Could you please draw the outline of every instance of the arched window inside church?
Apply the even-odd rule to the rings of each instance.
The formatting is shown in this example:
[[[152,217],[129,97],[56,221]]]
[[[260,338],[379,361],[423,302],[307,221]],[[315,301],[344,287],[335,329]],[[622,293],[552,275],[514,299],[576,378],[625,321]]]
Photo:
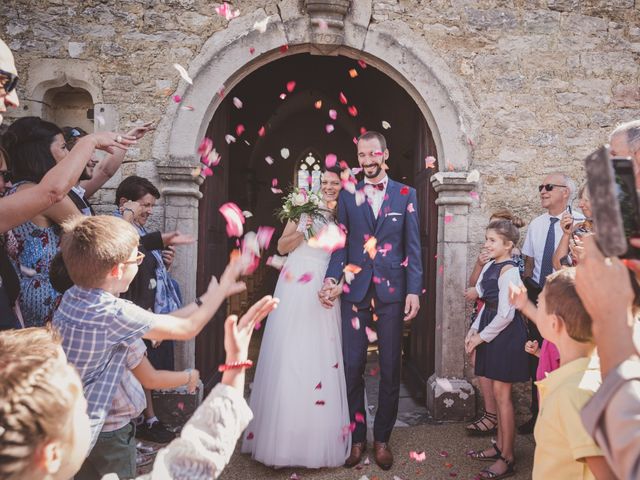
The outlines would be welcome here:
[[[297,163],[297,179],[296,186],[299,188],[303,188],[309,191],[317,192],[320,188],[321,176],[321,165],[320,156],[315,152],[308,150]]]

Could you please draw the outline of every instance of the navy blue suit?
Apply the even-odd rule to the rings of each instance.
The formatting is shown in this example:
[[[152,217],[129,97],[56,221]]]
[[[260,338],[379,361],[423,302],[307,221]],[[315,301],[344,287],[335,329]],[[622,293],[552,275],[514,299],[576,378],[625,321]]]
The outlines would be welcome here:
[[[376,218],[368,201],[358,207],[354,195],[344,190],[339,194],[337,220],[347,231],[347,240],[344,248],[336,251],[332,254],[325,277],[340,279],[346,264],[354,264],[362,268],[349,285],[349,290],[342,294],[342,335],[344,364],[351,421],[355,421],[356,413],[365,414],[364,395],[364,375],[368,342],[365,327],[371,324],[373,312],[378,316],[377,327],[380,373],[379,401],[374,426],[374,440],[387,443],[396,420],[399,397],[403,319],[406,294],[420,295],[422,290],[422,265],[417,197],[415,189],[389,179],[384,200]],[[365,240],[373,235],[377,240],[377,248],[387,251],[377,253],[373,259],[364,250]],[[357,422],[352,442],[364,442],[366,437],[366,426]],[[354,329],[352,319],[358,315],[360,328]],[[365,182],[360,182],[356,188],[361,191]],[[373,300],[375,312],[371,307]]]

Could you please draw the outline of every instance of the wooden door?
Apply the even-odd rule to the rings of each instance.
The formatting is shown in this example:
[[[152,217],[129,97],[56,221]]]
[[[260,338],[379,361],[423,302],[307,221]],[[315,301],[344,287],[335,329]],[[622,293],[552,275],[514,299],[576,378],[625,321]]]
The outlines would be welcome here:
[[[205,292],[213,274],[219,279],[229,259],[229,242],[226,232],[226,224],[223,217],[218,212],[219,207],[228,200],[228,183],[229,169],[228,146],[224,139],[228,124],[229,100],[225,99],[218,109],[210,126],[206,133],[207,137],[213,140],[214,146],[223,159],[215,169],[214,175],[206,178],[201,188],[203,196],[199,203],[199,221],[197,287],[197,293]],[[217,366],[225,361],[224,340],[224,321],[228,310],[224,304],[209,323],[196,338],[196,368],[200,371],[206,394],[220,379],[221,375],[217,370]]]
[[[421,307],[417,316],[411,323],[408,345],[405,345],[405,380],[413,395],[419,398],[424,398],[428,378],[435,370],[435,310],[436,292],[435,288],[437,271],[437,247],[438,211],[435,202],[436,195],[430,180],[431,175],[437,171],[437,167],[426,170],[424,160],[426,156],[436,156],[435,143],[425,120],[421,117],[418,123],[416,157],[414,163],[414,185],[417,192],[420,220],[423,275],[423,286],[426,291],[420,298]]]

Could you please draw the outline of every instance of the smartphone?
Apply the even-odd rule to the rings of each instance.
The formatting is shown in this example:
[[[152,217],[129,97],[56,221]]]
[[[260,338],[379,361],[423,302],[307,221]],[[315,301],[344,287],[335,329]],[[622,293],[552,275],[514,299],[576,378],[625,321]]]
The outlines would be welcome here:
[[[603,146],[588,156],[585,160],[585,166],[593,213],[594,226],[599,246],[604,255],[625,258],[640,258],[640,250],[629,245],[629,238],[640,236],[640,209],[635,184],[635,178],[632,161],[628,158],[610,157],[607,146]]]

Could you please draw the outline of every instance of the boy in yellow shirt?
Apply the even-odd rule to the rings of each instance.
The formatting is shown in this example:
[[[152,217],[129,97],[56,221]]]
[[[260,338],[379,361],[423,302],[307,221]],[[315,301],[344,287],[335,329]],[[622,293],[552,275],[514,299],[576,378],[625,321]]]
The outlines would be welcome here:
[[[518,287],[512,288],[511,302],[530,318],[534,319],[542,336],[557,346],[560,354],[560,367],[547,375],[546,379],[537,382],[540,396],[540,410],[534,433],[536,444],[532,480],[561,479],[565,480],[616,479],[603,456],[602,451],[584,429],[579,412],[599,387],[601,380],[597,357],[592,356],[595,348],[592,337],[591,320],[575,290],[575,268],[565,268],[549,276],[538,300],[538,310],[526,297],[526,290],[518,292]]]

